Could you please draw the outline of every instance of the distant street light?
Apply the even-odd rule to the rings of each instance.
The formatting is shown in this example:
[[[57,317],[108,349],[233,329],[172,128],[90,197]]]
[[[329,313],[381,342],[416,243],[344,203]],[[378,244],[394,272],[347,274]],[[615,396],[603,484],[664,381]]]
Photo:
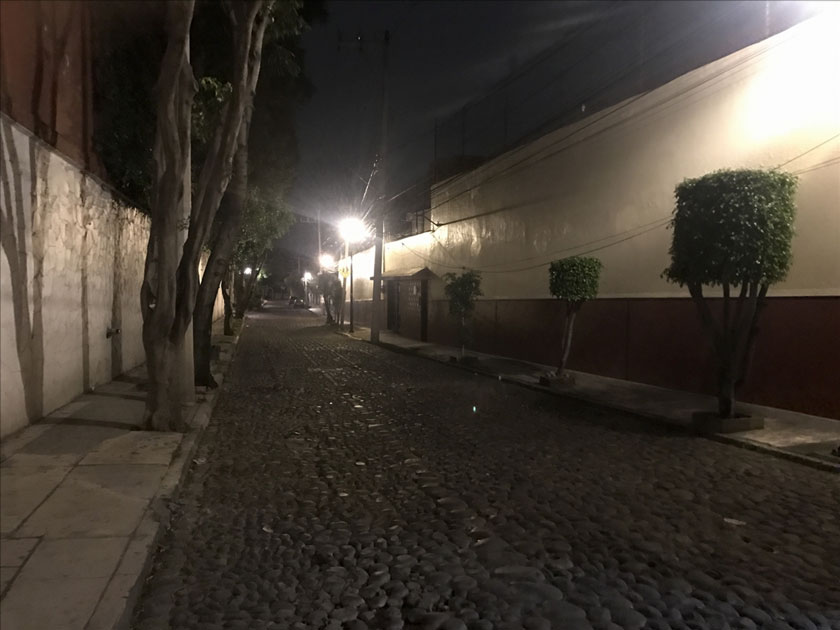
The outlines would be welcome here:
[[[335,260],[333,256],[329,254],[322,254],[319,259],[320,267],[323,269],[331,269],[335,267]]]
[[[353,282],[353,258],[349,251],[349,244],[352,242],[357,242],[362,240],[368,236],[368,231],[363,221],[354,217],[349,217],[342,220],[339,224],[339,231],[341,236],[345,242],[345,258],[350,257],[350,317],[349,332],[354,332],[354,302],[353,295],[354,291]],[[345,281],[345,296],[346,294],[346,279]]]
[[[245,267],[244,272],[243,270],[244,275],[248,276],[252,274],[252,268],[250,267]]]

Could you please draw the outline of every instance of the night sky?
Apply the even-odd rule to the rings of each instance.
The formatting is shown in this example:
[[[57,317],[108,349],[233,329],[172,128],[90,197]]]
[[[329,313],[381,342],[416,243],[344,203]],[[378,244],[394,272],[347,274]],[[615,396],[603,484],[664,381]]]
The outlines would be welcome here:
[[[293,212],[313,218],[321,210],[325,243],[331,236],[330,222],[360,212],[360,203],[382,135],[383,31],[390,30],[388,73],[387,177],[380,182],[389,196],[407,190],[428,189],[431,161],[460,154],[488,157],[633,95],[655,87],[686,72],[778,32],[810,16],[818,3],[741,1],[722,2],[545,2],[341,2],[327,2],[327,21],[314,25],[303,37],[306,72],[316,91],[296,116],[300,154],[297,183],[290,199]],[[294,227],[277,246],[292,258],[317,254],[316,226],[305,222]]]

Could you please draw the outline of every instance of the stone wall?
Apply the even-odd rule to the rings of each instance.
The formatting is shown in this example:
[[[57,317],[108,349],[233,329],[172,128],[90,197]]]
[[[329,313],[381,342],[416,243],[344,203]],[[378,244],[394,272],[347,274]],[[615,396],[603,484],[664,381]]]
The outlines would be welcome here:
[[[143,275],[149,224],[148,218],[116,197],[107,187],[3,114],[2,119],[2,208],[0,278],[0,433],[4,437],[72,400],[76,396],[144,362],[139,294]],[[221,298],[217,298],[216,315],[222,312]],[[109,328],[122,331],[109,337]]]

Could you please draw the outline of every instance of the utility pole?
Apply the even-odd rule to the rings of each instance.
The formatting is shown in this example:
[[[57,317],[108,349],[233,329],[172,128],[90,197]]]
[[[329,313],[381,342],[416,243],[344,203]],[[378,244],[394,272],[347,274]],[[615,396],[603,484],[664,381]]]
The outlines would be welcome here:
[[[388,105],[388,56],[390,37],[390,33],[386,30],[384,34],[383,49],[382,115],[380,146],[380,191],[382,204],[376,217],[376,230],[374,248],[374,267],[370,341],[378,344],[380,333],[380,311],[382,276],[382,266],[384,239],[385,201],[385,179],[384,175],[386,160]]]
[[[321,228],[321,211],[319,206],[317,213],[317,228],[318,250],[318,260],[319,270],[321,265],[322,251]]]

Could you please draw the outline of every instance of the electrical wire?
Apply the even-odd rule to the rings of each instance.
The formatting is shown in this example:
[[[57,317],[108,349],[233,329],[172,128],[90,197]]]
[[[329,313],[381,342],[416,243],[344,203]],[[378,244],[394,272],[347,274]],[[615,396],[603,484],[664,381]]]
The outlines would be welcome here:
[[[774,171],[780,169],[823,146],[836,139],[840,137],[840,132],[830,137],[824,141],[810,148],[804,152],[797,155],[783,163],[775,167],[774,166]]]
[[[586,243],[561,249],[544,255],[550,256],[552,260],[522,267],[516,267],[505,269],[475,269],[483,273],[493,274],[498,273],[514,273],[531,270],[547,266],[561,254],[575,250],[586,246]],[[671,221],[670,216],[665,219],[661,219],[646,229],[615,241],[574,254],[576,256],[582,256],[606,249],[668,225]],[[439,267],[454,269],[467,269],[467,265],[455,265],[433,259],[420,253],[403,242],[402,246],[409,251],[426,262]],[[623,232],[591,242],[593,243],[615,237],[627,232]],[[446,250],[447,248],[438,240],[437,242]],[[515,262],[523,262],[535,257]]]
[[[503,263],[489,263],[490,268],[500,264],[515,265],[547,256],[553,258],[561,254],[577,250],[583,247],[608,240],[614,239],[625,234],[629,235],[609,243],[575,254],[577,256],[586,255],[609,248],[670,224],[672,219],[670,214],[653,221],[628,230],[545,254],[525,258],[514,261],[507,261]],[[496,270],[487,268],[477,269],[483,273],[513,273],[531,270],[549,265],[551,260],[533,265]],[[436,266],[454,269],[467,269],[466,265],[453,265],[427,257],[411,248],[403,242],[401,245],[423,260]],[[776,170],[810,153],[837,138],[840,134],[835,134],[774,168]],[[840,157],[835,157],[803,169],[798,172],[806,172],[835,164],[840,162]],[[447,252],[454,261],[455,257],[443,243],[431,232],[433,237],[443,250]],[[476,215],[468,219],[477,218],[484,215]]]

